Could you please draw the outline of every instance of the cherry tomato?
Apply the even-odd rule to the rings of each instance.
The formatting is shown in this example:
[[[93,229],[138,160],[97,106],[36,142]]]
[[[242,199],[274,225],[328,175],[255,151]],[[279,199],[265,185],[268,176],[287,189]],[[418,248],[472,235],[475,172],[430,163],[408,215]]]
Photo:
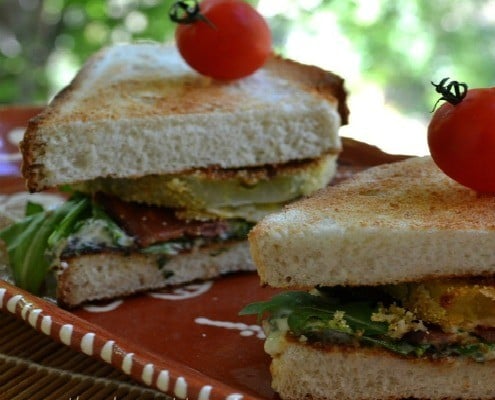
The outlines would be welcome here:
[[[446,102],[439,107],[434,114],[428,128],[428,143],[431,155],[433,159],[440,169],[450,177],[465,186],[480,192],[495,193],[495,88],[468,89],[463,99],[457,104]]]
[[[263,65],[272,51],[271,32],[264,18],[249,4],[240,0],[205,0],[199,3],[200,18],[191,23],[178,25],[175,34],[176,42],[180,53],[187,63],[201,74],[217,79],[226,80],[238,79],[251,74]]]

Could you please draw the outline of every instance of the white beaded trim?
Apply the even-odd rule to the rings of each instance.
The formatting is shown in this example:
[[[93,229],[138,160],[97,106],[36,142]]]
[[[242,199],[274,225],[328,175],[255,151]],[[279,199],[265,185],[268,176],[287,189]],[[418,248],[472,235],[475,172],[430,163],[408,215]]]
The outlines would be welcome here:
[[[0,288],[0,309],[6,309],[10,314],[19,315],[31,326],[42,333],[49,336],[56,336],[62,344],[73,347],[78,346],[84,354],[93,355],[95,351],[94,345],[96,338],[96,334],[92,332],[85,333],[81,338],[79,343],[73,343],[73,338],[74,326],[71,324],[62,324],[57,332],[52,332],[54,324],[52,316],[44,314],[42,309],[36,308],[21,295],[15,295],[9,298],[5,304],[5,298],[8,291],[4,288]],[[173,388],[173,394],[179,399],[186,399],[190,397],[188,383],[185,377],[179,376],[175,381]],[[168,370],[160,370],[154,383],[156,388],[167,393],[170,389],[170,382],[171,378]],[[111,364],[116,343],[112,340],[108,340],[102,347],[100,353],[100,358],[109,364]],[[147,386],[152,386],[155,373],[155,366],[149,362],[143,368],[141,375],[141,379]],[[124,373],[130,375],[133,368],[134,360],[134,353],[124,353],[120,352],[123,356],[120,368]],[[198,396],[198,400],[210,400],[210,396],[213,389],[212,385],[204,385],[200,390]],[[226,400],[243,400],[243,395],[236,393],[232,393],[226,397]],[[37,324],[41,316],[41,321],[39,325]]]

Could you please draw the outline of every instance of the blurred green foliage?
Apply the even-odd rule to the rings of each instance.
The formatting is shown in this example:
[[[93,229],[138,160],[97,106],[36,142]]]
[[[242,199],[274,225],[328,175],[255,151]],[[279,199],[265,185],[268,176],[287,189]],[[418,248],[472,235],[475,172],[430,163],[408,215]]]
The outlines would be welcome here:
[[[385,91],[388,101],[399,108],[413,112],[423,112],[431,107],[436,97],[428,82],[447,76],[467,82],[472,86],[492,86],[494,78],[495,38],[495,0],[338,0],[284,0],[283,4],[292,11],[270,16],[269,21],[274,37],[275,47],[283,53],[285,41],[292,29],[304,29],[312,33],[314,19],[324,12],[334,15],[340,30],[349,40],[360,59],[360,72],[365,79],[379,84]],[[166,17],[172,0],[0,0],[0,103],[45,103],[63,81],[61,64],[74,73],[87,57],[103,46],[118,42],[143,39],[161,41],[170,40],[173,36],[174,25]]]
[[[338,17],[338,22],[344,34],[348,36],[361,57],[363,74],[370,80],[376,82],[385,89],[388,101],[411,112],[428,110],[438,97],[429,84],[431,80],[438,81],[445,77],[467,82],[470,87],[494,86],[495,72],[495,0],[474,0],[466,1],[444,0],[382,0],[340,1],[324,0],[319,7],[330,7]],[[373,16],[358,15],[364,11],[360,6],[374,4]]]
[[[137,1],[115,0],[5,0],[0,2],[0,103],[45,103],[52,92],[52,86],[56,85],[54,77],[49,75],[56,73],[53,64],[54,60],[64,60],[77,68],[92,54],[102,47],[111,43],[144,39],[161,41],[171,37],[174,27],[167,17],[170,1],[148,0]]]

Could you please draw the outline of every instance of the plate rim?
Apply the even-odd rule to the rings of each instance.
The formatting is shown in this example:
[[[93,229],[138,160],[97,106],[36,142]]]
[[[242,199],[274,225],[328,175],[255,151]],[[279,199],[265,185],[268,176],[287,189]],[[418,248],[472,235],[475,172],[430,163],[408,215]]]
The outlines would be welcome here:
[[[122,337],[118,338],[104,328],[92,323],[49,301],[32,294],[0,278],[0,311],[9,313],[29,326],[39,333],[50,337],[57,342],[112,366],[145,386],[159,391],[179,399],[195,398],[199,400],[214,400],[218,399],[235,400],[258,400],[261,398],[246,393],[166,356],[159,356],[143,349],[139,349],[139,345],[129,341]]]

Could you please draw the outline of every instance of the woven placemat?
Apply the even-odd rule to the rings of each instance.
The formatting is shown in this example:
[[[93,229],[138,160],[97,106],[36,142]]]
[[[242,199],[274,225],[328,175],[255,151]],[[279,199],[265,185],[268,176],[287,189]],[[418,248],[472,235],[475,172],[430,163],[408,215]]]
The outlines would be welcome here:
[[[51,338],[38,333],[21,321],[17,320],[9,314],[0,312],[0,400],[120,400],[145,399],[170,400],[170,397],[142,386],[111,366],[55,342]]]

